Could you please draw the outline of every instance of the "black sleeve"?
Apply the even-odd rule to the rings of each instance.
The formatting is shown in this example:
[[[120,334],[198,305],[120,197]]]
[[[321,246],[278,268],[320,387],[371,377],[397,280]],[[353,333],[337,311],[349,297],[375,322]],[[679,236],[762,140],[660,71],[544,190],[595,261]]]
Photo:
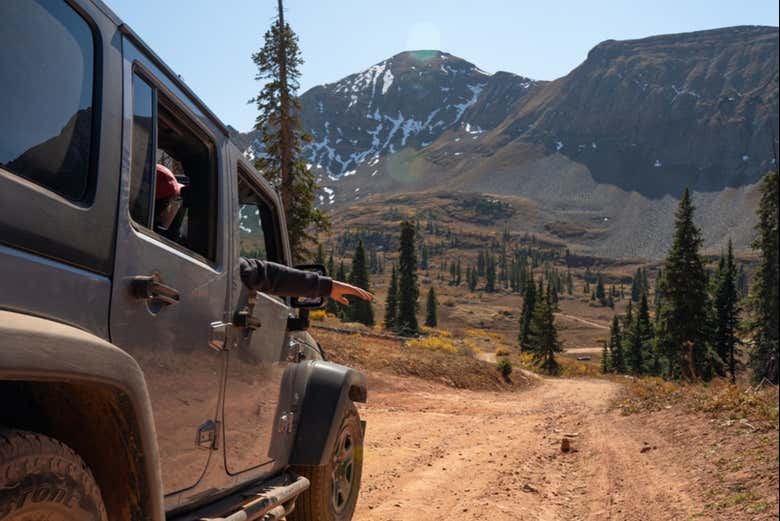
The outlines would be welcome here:
[[[332,279],[315,273],[296,269],[276,263],[254,259],[247,259],[241,258],[240,273],[243,284],[252,289],[275,295],[289,297],[314,297],[329,296],[332,286]]]

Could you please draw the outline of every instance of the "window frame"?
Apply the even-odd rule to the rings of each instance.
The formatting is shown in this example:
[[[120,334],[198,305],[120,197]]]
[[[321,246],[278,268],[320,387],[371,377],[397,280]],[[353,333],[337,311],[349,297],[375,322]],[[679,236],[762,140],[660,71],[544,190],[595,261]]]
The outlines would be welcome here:
[[[286,265],[286,261],[281,234],[281,223],[279,217],[279,210],[274,199],[267,194],[263,186],[255,178],[255,174],[244,166],[240,161],[236,161],[236,184],[237,194],[240,198],[240,193],[238,190],[238,184],[243,180],[255,194],[259,201],[268,206],[271,222],[261,218],[261,223],[266,244],[265,243],[267,261]],[[235,229],[237,229],[239,246],[240,244],[240,220],[236,219]],[[240,200],[237,200],[238,206],[237,210],[240,211],[241,205]],[[269,243],[269,238],[272,238],[273,243]],[[271,226],[271,230],[267,229]]]
[[[158,149],[158,109],[162,93],[163,104],[175,116],[177,120],[203,142],[204,147],[208,149],[213,193],[211,199],[214,217],[209,227],[209,249],[214,254],[212,259],[179,243],[154,232],[153,223],[156,183],[152,183],[150,194],[150,207],[149,224],[145,225],[134,220],[131,214],[129,203],[124,209],[128,222],[135,231],[160,242],[187,256],[216,269],[221,263],[223,254],[219,239],[222,205],[221,199],[222,193],[220,170],[221,150],[215,135],[168,87],[139,59],[134,59],[131,64],[129,86],[131,90],[131,108],[135,93],[132,86],[135,74],[152,88],[152,125],[153,147],[155,154]],[[129,116],[132,122],[134,116],[132,112]],[[131,147],[131,162],[134,160]]]

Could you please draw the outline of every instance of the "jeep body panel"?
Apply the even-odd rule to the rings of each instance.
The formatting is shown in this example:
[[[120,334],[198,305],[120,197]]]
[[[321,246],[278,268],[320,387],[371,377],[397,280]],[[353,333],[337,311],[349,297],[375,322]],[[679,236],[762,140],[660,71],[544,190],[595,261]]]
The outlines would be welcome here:
[[[144,513],[144,519],[160,520],[164,519],[162,485],[158,462],[158,450],[149,397],[144,376],[135,360],[117,347],[89,333],[67,325],[28,315],[0,310],[0,382],[58,382],[74,385],[82,384],[105,387],[118,392],[129,431],[109,433],[124,441],[132,460],[127,467],[135,472],[124,481],[125,489],[104,490],[104,495],[117,494],[129,503],[133,497],[138,503],[137,510]],[[59,412],[68,416],[58,427],[49,417],[45,423],[60,438],[79,449],[78,440],[87,440],[91,425],[67,425],[71,419],[78,416],[78,403],[70,402],[68,410]],[[102,451],[89,457],[87,448],[80,453],[98,478],[124,467],[111,463]],[[25,424],[25,419],[3,419],[20,426]],[[92,422],[108,422],[109,418],[93,417]],[[117,518],[132,519],[130,515]]]
[[[111,282],[108,277],[57,261],[0,244],[0,274],[14,274],[3,278],[0,300],[0,308],[7,309],[38,316],[48,317],[90,332],[103,339],[108,339],[108,314],[110,298]]]

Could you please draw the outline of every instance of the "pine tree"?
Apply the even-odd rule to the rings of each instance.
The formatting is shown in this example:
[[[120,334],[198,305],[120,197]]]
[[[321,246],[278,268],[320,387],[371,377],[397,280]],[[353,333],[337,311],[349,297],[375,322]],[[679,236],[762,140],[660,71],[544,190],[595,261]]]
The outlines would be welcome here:
[[[486,279],[485,292],[494,292],[496,288],[495,286],[496,280],[496,265],[495,258],[491,255],[486,255],[486,273],[485,275]]]
[[[460,286],[462,279],[462,272],[461,261],[460,257],[458,257],[456,267],[456,271],[455,284],[456,286]]]
[[[338,270],[336,274],[336,280],[342,281],[347,280],[347,273],[345,265],[343,261],[340,261]],[[342,320],[347,319],[346,313],[346,309],[341,303],[336,303],[336,315]]]
[[[750,306],[752,314],[751,323],[754,329],[754,345],[750,354],[749,363],[753,373],[753,379],[759,382],[766,378],[770,383],[778,384],[778,365],[780,361],[780,334],[778,329],[780,320],[780,293],[778,287],[780,276],[778,264],[778,183],[778,171],[765,175],[761,183],[761,199],[758,212],[757,236],[752,247],[760,251],[760,262],[753,282]]]
[[[603,283],[603,278],[601,274],[598,274],[597,279],[597,284],[595,292],[595,297],[599,302],[602,306],[606,305],[606,295]]]
[[[402,221],[401,226],[400,249],[398,276],[398,312],[396,326],[398,333],[407,336],[418,334],[418,324],[416,315],[418,306],[419,289],[417,283],[417,261],[415,247],[415,226],[408,221]]]
[[[526,285],[523,293],[523,303],[520,316],[519,333],[518,339],[521,350],[529,350],[530,348],[528,341],[530,333],[532,315],[536,304],[536,289],[532,274],[530,272],[526,277]]]
[[[626,366],[623,346],[623,342],[619,317],[615,315],[611,324],[609,346],[611,354],[611,363],[613,371],[621,374],[626,372]]]
[[[303,63],[297,36],[285,21],[282,0],[278,0],[278,19],[264,35],[264,46],[251,57],[257,68],[256,80],[265,82],[261,90],[250,102],[254,102],[259,112],[254,128],[260,132],[264,150],[256,159],[255,165],[271,183],[279,189],[285,212],[290,244],[295,260],[306,259],[310,254],[307,244],[316,239],[311,230],[320,231],[327,229],[330,220],[313,204],[317,187],[314,174],[305,164],[301,156],[301,147],[312,138],[303,131],[299,115],[301,106],[296,94],[299,87],[300,67]]]
[[[429,290],[426,301],[426,314],[425,325],[429,327],[437,327],[437,300],[433,286]]]
[[[643,343],[642,339],[640,322],[638,318],[630,324],[630,328],[626,330],[626,350],[628,357],[628,365],[631,373],[638,375],[642,374],[644,365]]]
[[[320,243],[317,244],[317,249],[314,261],[317,264],[324,265],[325,263],[325,256],[323,247],[324,246]]]
[[[630,300],[626,308],[626,313],[624,318],[623,325],[624,330],[629,330],[634,320],[633,311],[633,304]]]
[[[477,274],[477,268],[473,267],[468,269],[469,279],[469,291],[473,291],[477,289],[477,284],[479,284],[479,278]]]
[[[421,259],[420,268],[423,270],[428,270],[429,264],[429,250],[427,245],[424,242],[421,249]]]
[[[658,315],[657,344],[668,364],[668,376],[672,378],[684,377],[690,380],[700,378],[709,379],[717,363],[715,355],[708,343],[710,332],[708,284],[704,261],[699,252],[702,242],[700,231],[693,221],[694,208],[687,188],[680,202],[675,217],[675,230],[673,242],[664,264],[662,285],[663,299]]]
[[[328,298],[326,304],[326,313],[337,314],[339,310],[339,304],[335,300]],[[331,250],[326,266],[327,274],[332,277],[336,275],[334,271],[335,267],[333,253]]]
[[[384,324],[385,329],[390,330],[396,330],[397,312],[397,302],[398,284],[395,264],[393,264],[391,274],[390,282],[388,288],[388,293],[386,298]]]
[[[713,299],[714,309],[714,334],[713,345],[720,359],[725,363],[720,375],[725,375],[725,369],[728,368],[732,382],[736,382],[737,358],[737,349],[739,341],[736,335],[739,324],[739,308],[737,287],[736,282],[737,272],[734,260],[732,242],[729,238],[727,253],[721,257],[719,269],[715,279],[715,287]]]
[[[362,240],[359,240],[355,250],[352,262],[352,267],[349,279],[349,283],[353,285],[364,289],[370,291],[368,272],[366,261],[365,252]],[[374,318],[372,305],[370,301],[365,301],[361,299],[353,299],[350,306],[347,308],[346,313],[350,321],[357,322],[370,326],[374,325]]]
[[[557,335],[557,329],[555,325],[553,308],[549,296],[551,292],[549,290],[546,295],[537,300],[533,313],[528,341],[529,349],[533,354],[534,361],[541,370],[550,375],[556,375],[559,371],[559,366],[554,354],[564,351]]]
[[[600,364],[600,370],[602,374],[605,374],[611,372],[612,368],[611,366],[610,355],[607,341],[605,340],[603,343],[601,363]]]
[[[649,344],[654,335],[653,327],[650,321],[648,299],[647,294],[646,293],[641,296],[639,307],[636,316],[636,321],[639,325],[640,334],[643,344],[643,349],[646,350],[650,347]]]

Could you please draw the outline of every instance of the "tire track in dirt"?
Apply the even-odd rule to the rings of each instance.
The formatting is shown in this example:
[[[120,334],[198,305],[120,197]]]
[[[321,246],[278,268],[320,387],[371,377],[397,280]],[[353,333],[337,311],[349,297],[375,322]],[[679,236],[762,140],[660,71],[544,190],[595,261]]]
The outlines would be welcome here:
[[[368,421],[362,491],[355,517],[355,521],[442,520],[525,520],[684,519],[697,512],[687,492],[687,474],[668,461],[658,461],[640,452],[643,442],[663,443],[631,430],[629,420],[606,410],[620,384],[604,380],[544,379],[541,384],[521,393],[501,393],[458,390],[408,379],[382,376],[361,414]],[[575,450],[564,454],[559,447],[564,434],[568,434]]]

